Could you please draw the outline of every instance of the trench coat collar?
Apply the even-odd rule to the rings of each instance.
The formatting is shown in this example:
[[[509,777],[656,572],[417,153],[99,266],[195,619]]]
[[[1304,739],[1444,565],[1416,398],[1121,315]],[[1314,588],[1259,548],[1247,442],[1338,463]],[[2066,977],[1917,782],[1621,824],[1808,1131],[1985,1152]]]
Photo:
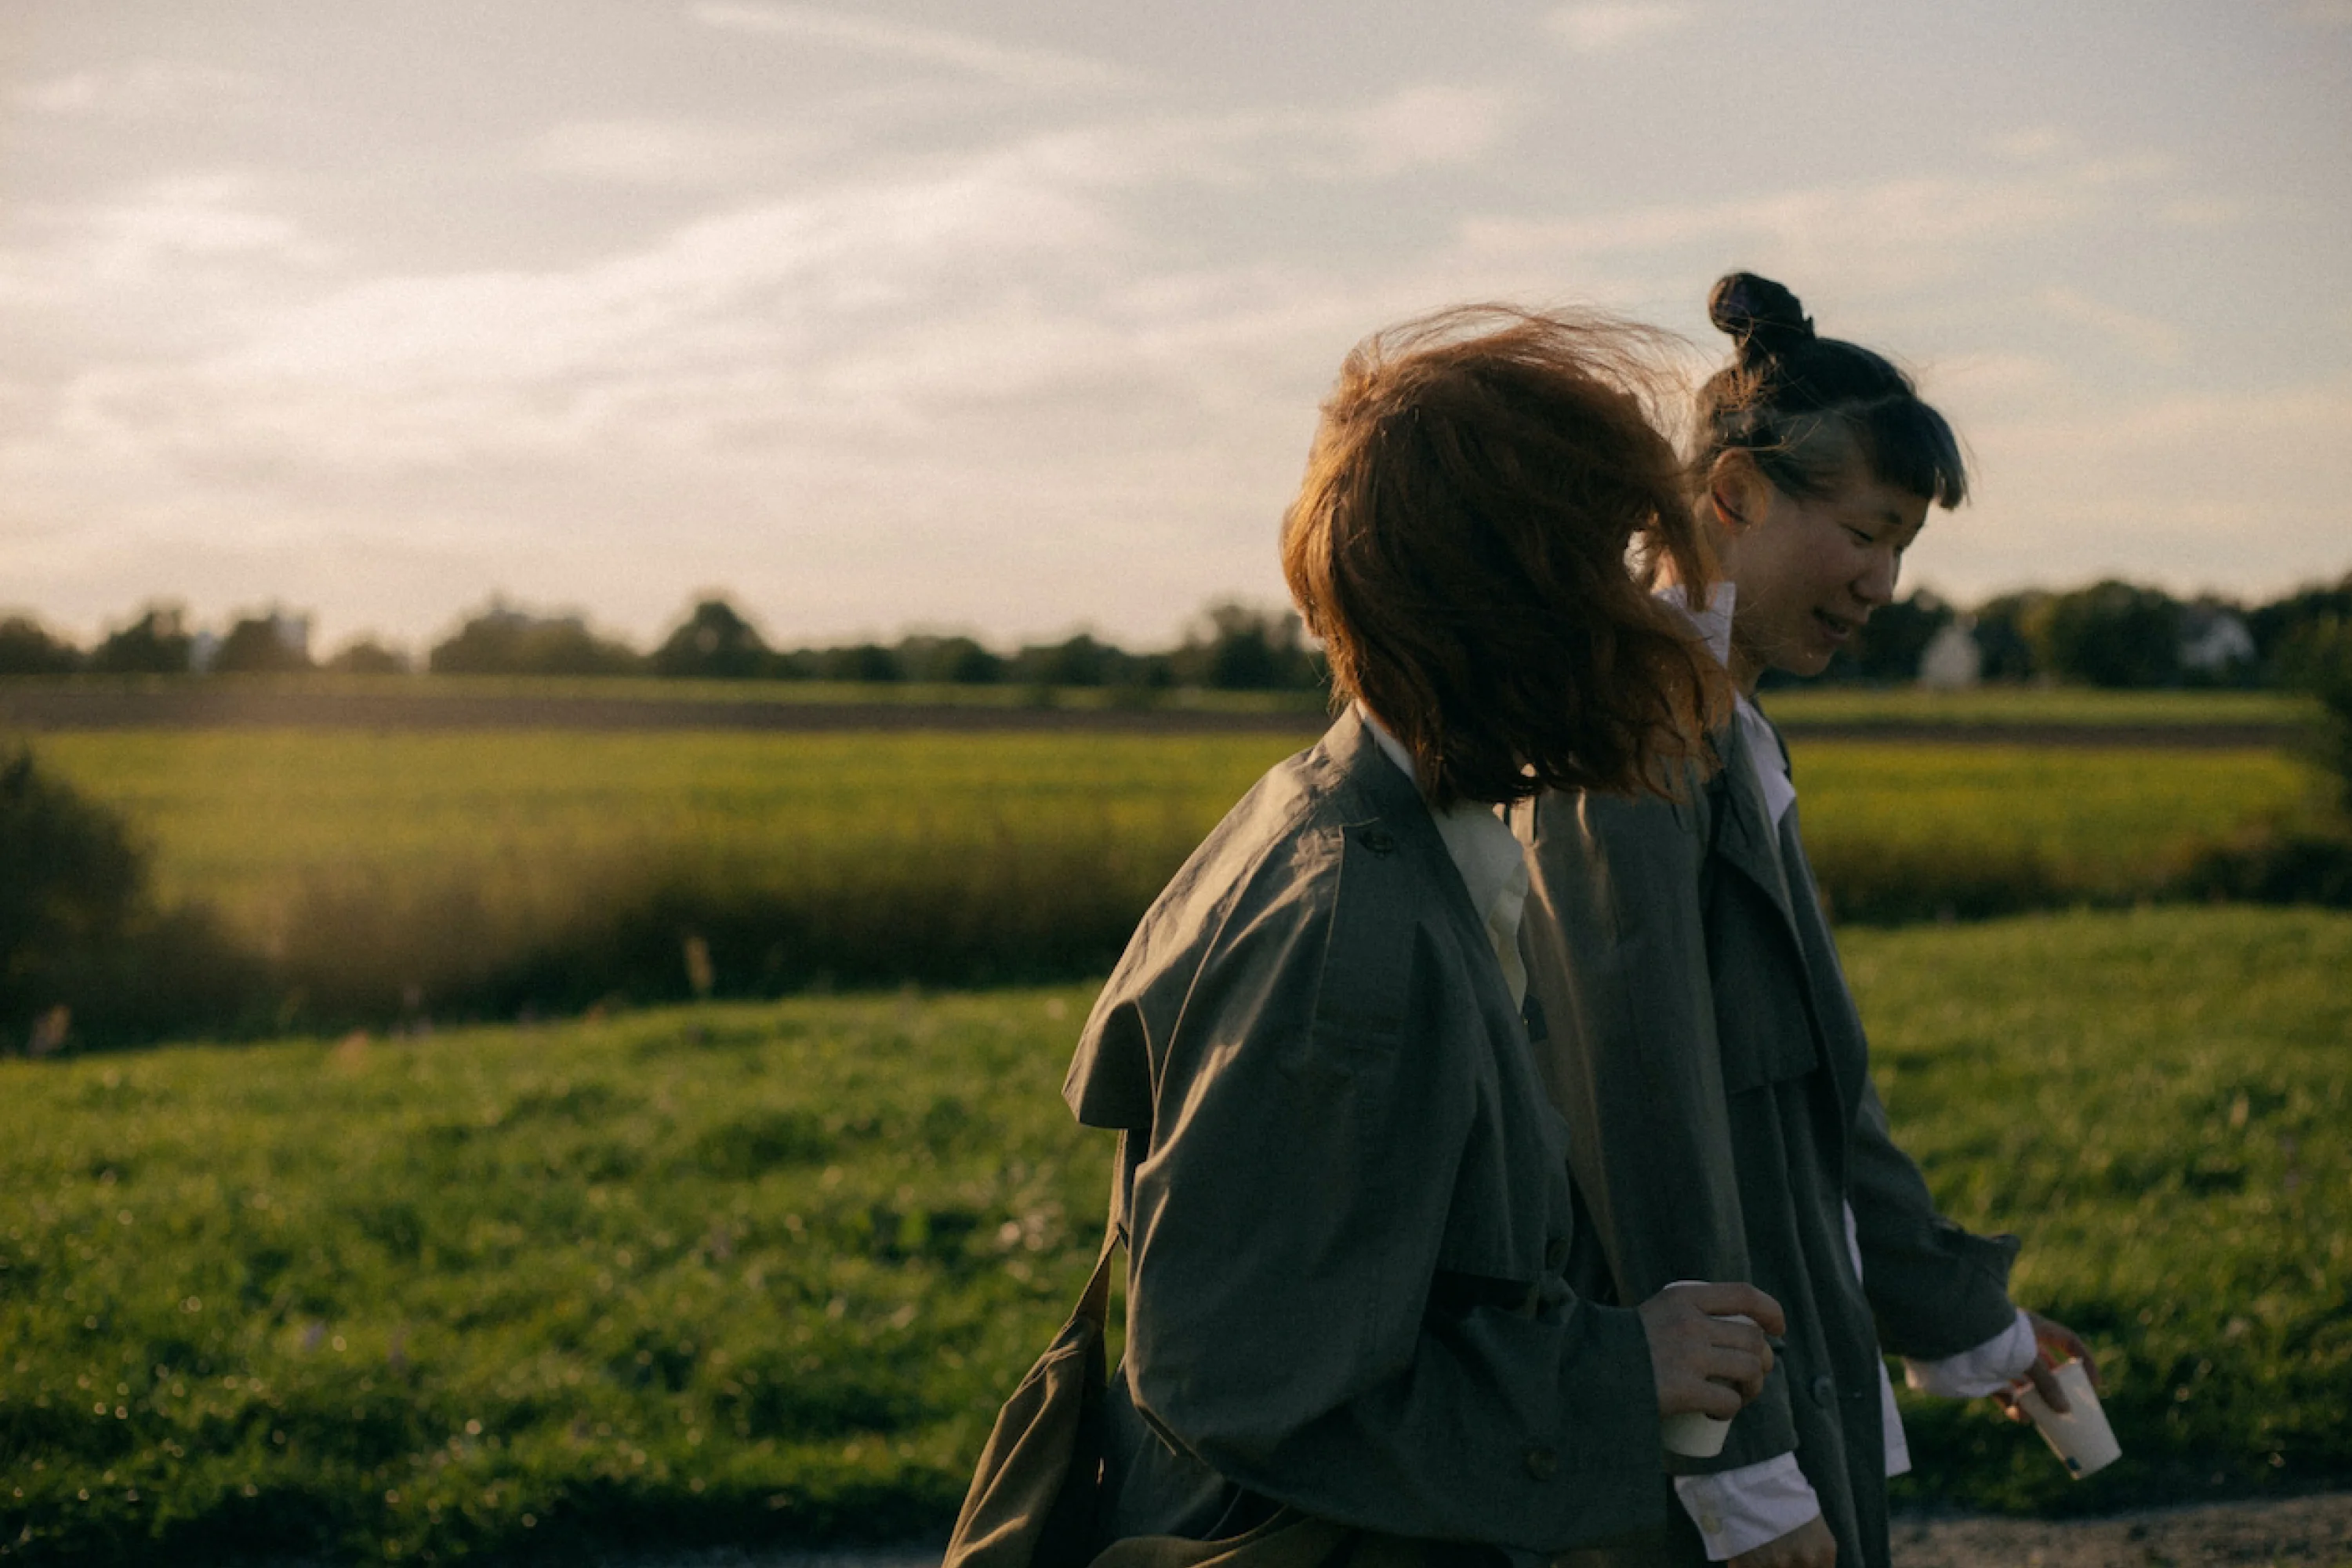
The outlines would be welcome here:
[[[1378,822],[1420,861],[1426,880],[1438,890],[1451,918],[1475,938],[1474,952],[1491,952],[1484,911],[1475,909],[1463,874],[1441,835],[1434,816],[1415,783],[1383,752],[1371,727],[1352,702],[1327,732],[1318,748],[1333,769],[1334,779],[1371,813],[1359,817],[1354,802],[1342,806],[1345,826],[1351,831]],[[1507,994],[1508,984],[1498,962],[1490,968],[1498,989]],[[1514,1002],[1507,1009],[1516,1015],[1522,1009]]]

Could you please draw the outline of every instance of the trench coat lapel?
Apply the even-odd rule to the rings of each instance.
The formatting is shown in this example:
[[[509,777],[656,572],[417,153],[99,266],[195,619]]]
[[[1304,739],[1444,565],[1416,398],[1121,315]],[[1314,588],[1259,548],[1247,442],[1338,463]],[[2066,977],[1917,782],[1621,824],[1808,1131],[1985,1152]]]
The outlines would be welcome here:
[[[1722,763],[1710,792],[1715,805],[1711,850],[1749,880],[1764,894],[1780,914],[1784,931],[1793,947],[1803,951],[1785,863],[1750,761],[1744,728],[1735,720],[1715,735]]]

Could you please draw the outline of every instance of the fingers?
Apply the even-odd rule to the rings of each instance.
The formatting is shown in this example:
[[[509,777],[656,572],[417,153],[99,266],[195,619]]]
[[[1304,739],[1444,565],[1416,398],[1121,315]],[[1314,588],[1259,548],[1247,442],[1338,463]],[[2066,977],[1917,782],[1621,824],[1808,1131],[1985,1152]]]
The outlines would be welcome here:
[[[2053,1359],[2060,1362],[2069,1359],[2080,1360],[2095,1391],[2103,1388],[2095,1358],[2085,1342],[2064,1324],[2029,1310],[2027,1314],[2035,1332],[2038,1342],[2056,1352]]]
[[[2055,1412],[2065,1413],[2071,1409],[2061,1383],[2053,1370],[2038,1358],[2028,1369],[2028,1377],[2045,1404]]]
[[[1772,1351],[1763,1331],[1750,1323],[1708,1314],[1702,1306],[1708,1302],[1732,1307],[1760,1306],[1778,1312],[1771,1300],[1748,1287],[1680,1285],[1667,1288],[1643,1304],[1639,1310],[1650,1348],[1661,1414],[1696,1413],[1727,1420],[1761,1392],[1772,1363]]]
[[[1665,1290],[1687,1300],[1700,1312],[1716,1317],[1744,1316],[1754,1321],[1767,1335],[1779,1336],[1786,1334],[1785,1318],[1780,1304],[1769,1295],[1747,1283],[1681,1283],[1667,1287]]]

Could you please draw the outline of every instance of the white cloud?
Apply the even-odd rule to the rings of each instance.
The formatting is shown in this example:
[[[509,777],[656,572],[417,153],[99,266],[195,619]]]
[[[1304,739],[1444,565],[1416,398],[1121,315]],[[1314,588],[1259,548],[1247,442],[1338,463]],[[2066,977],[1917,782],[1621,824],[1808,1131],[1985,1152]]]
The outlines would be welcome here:
[[[2181,331],[2172,322],[2122,309],[2062,286],[2048,286],[2038,292],[2037,302],[2054,316],[2095,329],[2145,361],[2168,364],[2179,359],[2183,342]]]
[[[2114,178],[2110,166],[2084,167],[1998,178],[1928,176],[1856,185],[1790,190],[1712,203],[1662,205],[1567,220],[1480,218],[1465,222],[1459,236],[1462,264],[1528,278],[1577,276],[1610,260],[1704,254],[1706,266],[1741,265],[1859,286],[1907,289],[1965,274],[1985,255],[2030,235],[2052,232],[2083,220],[2105,201]]]
[[[550,173],[613,184],[675,187],[715,187],[736,184],[762,170],[797,164],[819,138],[645,117],[568,121],[549,128],[532,142],[526,158],[530,166]]]
[[[1683,28],[1696,18],[1696,6],[1665,0],[1594,0],[1559,7],[1545,19],[1548,30],[1574,51],[1584,54],[1602,54],[1632,47]]]
[[[144,58],[108,67],[87,68],[26,85],[13,95],[21,108],[39,113],[129,118],[180,112],[200,109],[215,111],[251,98],[259,89],[258,79],[248,74],[181,61]]]
[[[1082,56],[1057,50],[1010,47],[953,32],[803,6],[750,3],[746,0],[706,0],[690,7],[688,15],[705,26],[739,33],[797,38],[857,52],[945,68],[1012,86],[1051,91],[1087,91],[1132,85],[1129,73]]]

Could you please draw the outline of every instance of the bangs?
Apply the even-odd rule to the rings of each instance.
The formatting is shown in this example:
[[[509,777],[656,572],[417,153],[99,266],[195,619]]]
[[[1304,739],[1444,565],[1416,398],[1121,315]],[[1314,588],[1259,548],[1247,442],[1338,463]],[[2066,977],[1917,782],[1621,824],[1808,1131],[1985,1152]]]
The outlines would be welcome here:
[[[1915,397],[1904,396],[1843,410],[1863,458],[1874,477],[1882,483],[1924,497],[1945,510],[1956,509],[1967,496],[1968,482],[1965,461],[1955,433],[1937,410]]]

